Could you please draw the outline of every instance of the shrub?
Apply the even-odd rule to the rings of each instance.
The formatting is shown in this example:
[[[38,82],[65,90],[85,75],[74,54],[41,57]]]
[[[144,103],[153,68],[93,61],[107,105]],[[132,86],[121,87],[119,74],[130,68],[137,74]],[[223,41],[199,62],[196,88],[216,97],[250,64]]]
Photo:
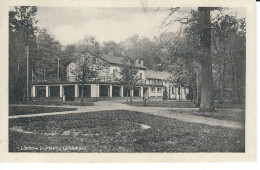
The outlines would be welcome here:
[[[186,95],[186,100],[191,100],[191,95],[189,94]]]
[[[164,87],[163,96],[163,100],[167,100],[168,98],[168,96],[167,87]]]

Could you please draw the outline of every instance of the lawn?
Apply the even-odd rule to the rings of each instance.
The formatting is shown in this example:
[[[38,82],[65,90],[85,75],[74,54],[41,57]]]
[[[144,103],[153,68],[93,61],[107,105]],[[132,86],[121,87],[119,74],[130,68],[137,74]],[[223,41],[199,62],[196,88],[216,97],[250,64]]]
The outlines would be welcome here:
[[[26,101],[14,103],[10,103],[13,104],[21,104],[36,105],[47,105],[62,106],[93,106],[93,103],[91,102],[85,102],[82,104],[81,105],[80,101],[67,101],[65,102],[53,100],[54,101],[50,100],[35,100],[37,101],[32,101],[26,102]]]
[[[197,110],[174,110],[170,112],[173,114],[179,113],[184,114],[188,114],[197,116],[201,116],[215,119],[231,121],[239,122],[244,123],[245,121],[245,111],[243,110],[238,110],[234,109],[232,110],[217,110],[214,112],[200,112]]]
[[[77,109],[73,108],[68,108],[56,107],[52,107],[36,106],[9,106],[9,116],[19,115],[32,114],[47,113],[54,112],[69,111],[73,111]]]
[[[195,106],[192,101],[187,101],[169,100],[163,100],[159,101],[153,100],[147,100],[147,102],[146,106],[153,107],[161,107],[178,108],[195,108]],[[216,108],[227,109],[245,109],[245,105],[244,103],[240,104],[232,104],[232,102],[230,101],[225,101],[224,104],[219,104],[216,100],[215,103],[214,102]],[[127,104],[133,106],[139,106],[143,107],[144,105],[144,101],[134,101],[131,103],[129,102],[125,104]]]
[[[9,151],[12,152],[245,152],[245,131],[242,130],[218,127],[213,127],[205,125],[184,122],[173,119],[146,114],[138,112],[133,112],[122,110],[116,111],[106,111],[98,112],[48,116],[27,118],[9,119]]]

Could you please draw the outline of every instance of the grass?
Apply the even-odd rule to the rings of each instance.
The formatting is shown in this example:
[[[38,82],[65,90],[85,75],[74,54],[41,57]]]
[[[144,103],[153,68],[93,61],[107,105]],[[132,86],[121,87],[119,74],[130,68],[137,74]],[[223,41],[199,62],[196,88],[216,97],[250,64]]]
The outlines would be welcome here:
[[[148,100],[146,106],[153,107],[161,107],[178,108],[196,108],[192,101],[186,101],[168,100],[157,101],[153,100]],[[245,109],[245,104],[232,104],[232,102],[230,101],[225,101],[225,103],[223,104],[219,104],[216,100],[215,103],[214,102],[216,108],[227,109]],[[125,103],[132,106],[143,107],[144,105],[144,101],[132,101],[134,102],[130,103],[131,102]]]
[[[175,111],[171,111],[173,115],[175,113],[188,114],[193,115],[206,117],[216,119],[222,120],[233,121],[238,122],[245,123],[245,111],[237,110],[217,110],[214,112],[200,112],[197,110],[173,110]]]
[[[213,127],[205,125],[184,122],[173,119],[146,114],[144,113],[120,110],[118,111],[106,111],[98,112],[48,116],[27,118],[9,119],[9,151],[12,152],[245,152],[245,134],[244,130],[240,130],[218,127]],[[28,150],[28,146],[35,147],[35,151]]]
[[[77,109],[71,108],[54,107],[35,106],[9,106],[9,116],[19,115],[32,114],[47,113],[54,112],[69,111],[73,111]]]
[[[21,104],[36,105],[46,105],[61,106],[93,106],[93,103],[89,102],[85,102],[82,104],[81,105],[80,101],[66,101],[66,102],[51,100],[35,100],[37,101],[32,101],[26,102],[26,101],[14,103],[11,104]]]

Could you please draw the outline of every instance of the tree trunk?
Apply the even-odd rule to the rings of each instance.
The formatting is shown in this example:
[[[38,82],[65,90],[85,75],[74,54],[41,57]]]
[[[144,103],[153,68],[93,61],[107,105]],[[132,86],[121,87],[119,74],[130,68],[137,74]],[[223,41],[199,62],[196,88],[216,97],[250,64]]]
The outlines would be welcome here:
[[[219,71],[220,69],[219,73],[220,71],[219,76],[219,88],[218,92],[219,98],[218,102],[219,104],[223,104],[223,94],[222,96],[223,92],[222,94],[223,90],[223,81],[224,81],[222,77],[222,68],[220,58],[219,60]]]
[[[127,94],[126,103],[128,103],[128,87],[127,90]]]
[[[202,76],[201,91],[201,98],[200,111],[202,111],[211,112],[215,110],[214,105],[214,100],[213,81],[212,70],[211,49],[211,33],[210,12],[210,8],[206,7],[199,7],[198,10],[201,14],[199,21],[201,25],[201,32],[199,36],[200,38],[200,44],[202,48],[201,48],[205,54],[202,54],[200,60],[202,71],[201,78]]]
[[[197,97],[197,90],[196,85],[197,84],[193,83],[193,92],[192,90],[193,94],[193,104],[197,104],[196,103],[197,99],[196,101]]]
[[[196,94],[197,98],[196,105],[194,106],[199,107],[200,107],[201,101],[201,91],[202,77],[202,70],[201,65],[202,64],[198,63],[197,74],[197,79],[196,77],[197,81],[197,96]]]

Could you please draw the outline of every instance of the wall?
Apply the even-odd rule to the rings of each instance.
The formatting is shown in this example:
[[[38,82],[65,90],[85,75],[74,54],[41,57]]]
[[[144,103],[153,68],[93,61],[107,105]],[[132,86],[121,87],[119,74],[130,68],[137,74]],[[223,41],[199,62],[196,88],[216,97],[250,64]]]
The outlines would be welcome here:
[[[138,69],[138,76],[139,76],[141,72],[142,74],[142,78],[143,80],[146,79],[146,71],[141,69]]]

